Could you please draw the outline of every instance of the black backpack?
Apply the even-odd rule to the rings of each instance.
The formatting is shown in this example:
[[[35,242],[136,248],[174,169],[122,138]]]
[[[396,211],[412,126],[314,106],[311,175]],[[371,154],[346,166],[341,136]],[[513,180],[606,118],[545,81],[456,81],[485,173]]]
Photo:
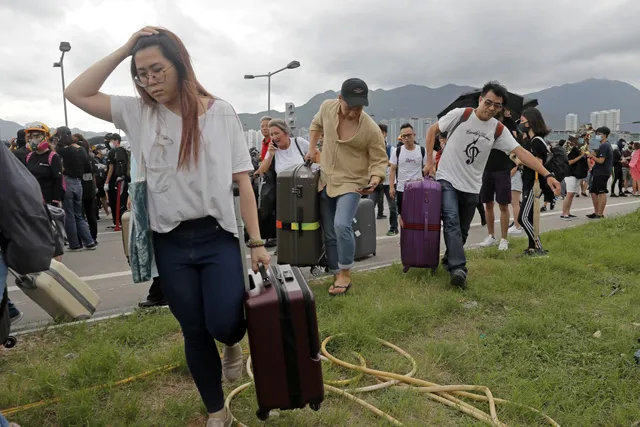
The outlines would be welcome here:
[[[117,178],[129,175],[129,161],[128,156],[125,150],[120,147],[114,148],[114,156],[115,160],[114,171],[115,175]]]
[[[6,265],[19,274],[30,274],[48,270],[51,260],[54,256],[55,244],[51,218],[42,198],[42,193],[39,183],[22,162],[10,152],[6,146],[0,143],[0,220],[0,244]]]
[[[549,146],[543,138],[537,137],[541,139],[547,148],[549,152],[547,159],[544,165],[546,169],[554,174],[557,181],[562,182],[570,173],[569,162],[567,154],[565,149],[558,145],[551,148]]]

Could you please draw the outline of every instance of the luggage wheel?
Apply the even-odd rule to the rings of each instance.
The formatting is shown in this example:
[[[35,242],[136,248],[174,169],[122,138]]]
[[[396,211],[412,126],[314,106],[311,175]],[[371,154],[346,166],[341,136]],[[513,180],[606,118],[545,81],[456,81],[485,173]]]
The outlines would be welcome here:
[[[17,343],[17,339],[13,336],[8,336],[4,342],[4,347],[8,349],[13,348]]]
[[[319,403],[312,403],[308,406],[314,411],[319,411],[321,407],[321,404]]]
[[[269,410],[263,410],[259,409],[256,411],[256,415],[259,420],[264,422],[268,420],[270,412]]]
[[[404,266],[403,269],[403,273],[407,273],[409,271],[410,267],[408,266]]]
[[[374,253],[371,255],[375,257],[376,256],[376,252],[372,252]]]
[[[437,272],[437,268],[432,268],[434,269],[431,269],[432,276],[435,276]]]

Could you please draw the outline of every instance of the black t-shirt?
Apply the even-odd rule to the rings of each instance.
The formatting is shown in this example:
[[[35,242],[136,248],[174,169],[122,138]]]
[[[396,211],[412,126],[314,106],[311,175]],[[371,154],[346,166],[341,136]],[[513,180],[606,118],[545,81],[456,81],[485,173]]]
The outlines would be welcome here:
[[[107,165],[111,166],[112,164],[114,170],[111,177],[110,184],[115,184],[117,180],[120,176],[126,176],[129,172],[128,157],[127,153],[125,149],[121,147],[117,147],[109,151],[107,158]]]
[[[85,149],[81,147],[68,146],[64,147],[59,145],[57,149],[58,154],[62,157],[63,171],[63,175],[73,178],[81,179],[85,173],[92,173],[92,166],[90,162],[89,157]]]
[[[608,141],[602,143],[596,152],[596,158],[604,158],[605,160],[603,164],[595,163],[592,169],[593,176],[610,176],[612,172],[613,164],[613,150],[610,143]]]
[[[621,164],[622,158],[622,154],[620,151],[620,149],[613,149],[613,147],[612,146],[613,152],[613,167],[618,167],[618,168],[622,167],[622,162]]]
[[[572,176],[578,179],[583,179],[587,177],[588,171],[588,162],[587,158],[583,156],[582,158],[569,166],[569,176]],[[574,147],[568,154],[568,160],[570,161],[579,157],[582,153],[578,147]]]
[[[63,198],[62,177],[62,164],[60,156],[54,153],[51,159],[51,165],[49,165],[49,158],[52,151],[47,151],[41,154],[34,152],[30,156],[26,165],[28,169],[37,180],[40,185],[43,197],[46,203],[51,204],[54,200],[61,202]]]
[[[535,137],[522,146],[526,149],[534,156],[542,160],[543,164],[546,162],[548,153],[547,142],[541,137]],[[535,171],[523,165],[522,180],[523,178],[523,187],[530,189],[532,188],[535,180]]]
[[[26,164],[26,158],[30,151],[28,150],[26,146],[22,146],[14,151],[13,152],[16,157],[24,164]]]
[[[500,150],[492,149],[491,151],[485,167],[485,171],[490,172],[495,172],[508,170],[510,171],[515,165],[506,153]]]

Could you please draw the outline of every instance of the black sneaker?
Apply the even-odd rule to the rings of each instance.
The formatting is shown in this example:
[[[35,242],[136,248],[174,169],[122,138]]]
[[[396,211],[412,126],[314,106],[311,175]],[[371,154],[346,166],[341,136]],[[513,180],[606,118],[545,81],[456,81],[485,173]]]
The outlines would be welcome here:
[[[267,239],[264,246],[266,247],[264,248],[269,248],[276,247],[277,245],[277,240],[275,239]]]
[[[542,206],[540,210],[542,212],[546,212],[547,210],[546,206]]]
[[[16,314],[13,315],[15,316],[10,317],[10,323],[12,326],[19,322],[24,317],[24,313],[23,312],[19,312]]]
[[[149,308],[156,307],[167,306],[168,304],[166,300],[160,300],[156,301],[150,300],[146,300],[141,302],[137,305],[141,308]]]
[[[572,220],[571,216],[567,215],[561,215],[560,217],[561,219],[566,221],[570,221]]]
[[[575,215],[571,214],[567,215],[570,217],[568,218],[579,218]]]
[[[387,216],[383,214],[384,215],[379,215],[378,214],[377,219],[385,219],[389,218]]]
[[[95,243],[91,245],[85,246],[85,250],[96,250],[98,246],[98,244],[96,241]]]
[[[585,216],[589,219],[597,219],[598,217],[598,215],[594,213],[590,214]]]
[[[620,193],[618,197],[624,197],[624,198],[628,197],[626,193]]]
[[[619,197],[618,195],[612,192],[610,196],[610,197],[615,198]]]
[[[555,201],[556,200],[550,202],[550,209],[551,211],[554,210],[556,204]]]
[[[460,269],[456,269],[458,270],[454,270],[451,274],[451,284],[458,287],[462,289],[466,289],[466,283],[467,275],[464,270]]]

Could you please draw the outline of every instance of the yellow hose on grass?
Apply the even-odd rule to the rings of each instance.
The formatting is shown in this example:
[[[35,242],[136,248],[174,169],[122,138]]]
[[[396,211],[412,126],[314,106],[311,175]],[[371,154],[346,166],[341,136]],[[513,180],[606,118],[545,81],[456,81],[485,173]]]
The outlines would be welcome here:
[[[354,394],[369,392],[391,387],[406,389],[416,392],[423,393],[430,399],[451,407],[490,425],[498,427],[507,427],[497,417],[496,404],[511,404],[528,409],[539,414],[552,426],[559,427],[558,423],[546,415],[533,408],[493,397],[491,392],[487,387],[474,385],[454,385],[444,386],[414,378],[417,368],[417,364],[414,358],[405,351],[393,344],[378,338],[374,339],[379,343],[395,351],[407,359],[412,365],[411,371],[404,375],[372,369],[367,366],[365,358],[358,353],[352,352],[361,364],[356,365],[340,360],[328,352],[327,345],[334,337],[346,335],[342,334],[334,336],[329,336],[322,343],[321,350],[325,360],[342,367],[356,372],[355,376],[347,380],[327,381],[324,386],[326,392],[332,393],[346,398],[360,405],[374,414],[385,419],[395,426],[405,426],[389,414],[355,396]],[[158,373],[171,371],[178,368],[181,364],[173,364],[154,369],[116,382],[87,388],[83,391],[93,391],[126,384]],[[23,411],[60,402],[63,397],[56,397],[1,411],[7,417]],[[236,388],[228,394],[225,404],[230,411],[232,399],[253,385],[253,375],[250,355],[247,361],[247,372],[251,381]],[[365,374],[374,377],[379,383],[374,385],[352,389],[340,389],[335,386],[347,386],[359,380]],[[489,414],[455,397],[454,395],[481,402],[487,402],[489,407]],[[234,417],[238,426],[247,427],[238,420]]]

